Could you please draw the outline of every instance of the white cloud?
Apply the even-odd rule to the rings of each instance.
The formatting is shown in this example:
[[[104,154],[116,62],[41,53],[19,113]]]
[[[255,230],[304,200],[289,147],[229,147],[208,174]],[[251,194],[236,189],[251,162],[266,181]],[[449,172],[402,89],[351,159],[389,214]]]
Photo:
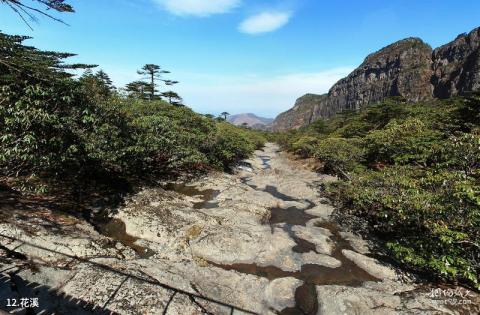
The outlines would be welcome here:
[[[204,17],[216,14],[227,13],[241,4],[241,0],[152,0],[159,4],[168,11],[173,14],[181,16],[189,16],[187,15],[195,16]]]
[[[251,112],[268,117],[274,117],[278,114],[293,107],[295,100],[306,93],[322,94],[327,92],[332,85],[352,71],[354,67],[342,67],[314,73],[296,73],[272,77],[246,76],[240,77],[201,75],[182,75],[183,79],[179,78],[182,83],[176,86],[176,91],[184,97],[185,103],[198,112],[217,114],[227,110],[231,114]]]
[[[274,31],[282,27],[287,24],[292,14],[288,12],[264,12],[259,14],[249,17],[240,24],[239,29],[241,32],[249,34],[258,34],[270,32]]]

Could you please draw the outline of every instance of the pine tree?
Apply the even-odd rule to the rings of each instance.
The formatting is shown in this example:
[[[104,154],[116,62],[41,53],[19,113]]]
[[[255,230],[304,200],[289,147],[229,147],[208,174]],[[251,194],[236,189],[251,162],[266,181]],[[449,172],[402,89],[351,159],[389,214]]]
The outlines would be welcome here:
[[[96,78],[101,82],[102,82],[106,89],[107,89],[110,91],[114,90],[115,88],[112,81],[108,75],[107,73],[102,70],[99,70],[95,75]]]
[[[220,114],[220,118],[221,117],[225,120],[227,120],[227,116],[231,115],[227,112],[223,112]]]
[[[172,105],[174,105],[178,106],[182,105],[183,100],[176,92],[170,91],[169,91],[162,93],[161,96],[167,98],[168,102]]]
[[[86,93],[94,102],[98,103],[106,100],[112,96],[112,93],[115,89],[112,82],[107,74],[102,70],[100,70],[94,74],[91,69],[87,69],[80,78],[79,81],[87,93]]]
[[[130,83],[129,83],[125,86],[125,90],[127,93],[129,97],[143,99],[150,99],[149,92],[148,92],[150,87],[149,84],[143,81],[134,81]]]
[[[25,4],[25,0],[0,0],[0,4],[4,4],[10,7],[23,21],[31,30],[32,28],[28,22],[27,18],[33,21],[37,21],[36,14],[42,15],[54,20],[66,24],[61,20],[44,11],[47,10],[54,10],[60,12],[74,12],[73,7],[65,2],[65,0],[31,0],[36,3],[44,6],[44,10]]]
[[[41,51],[33,47],[24,45],[23,42],[31,38],[27,36],[22,36],[8,35],[0,32],[0,83],[3,77],[9,77],[11,80],[13,75],[17,80],[32,79],[47,81],[53,77],[72,77],[73,75],[65,70],[69,69],[73,70],[94,68],[97,65],[77,64],[65,64],[64,60],[75,55],[75,54],[55,52],[53,51]]]
[[[163,81],[166,85],[170,86],[179,83],[178,81],[167,80],[162,77],[163,74],[169,74],[171,71],[163,70],[160,66],[153,64],[146,64],[141,70],[137,71],[137,73],[144,76],[143,80],[148,80],[148,92],[150,100],[158,99],[159,97],[157,94],[158,90],[156,81]]]

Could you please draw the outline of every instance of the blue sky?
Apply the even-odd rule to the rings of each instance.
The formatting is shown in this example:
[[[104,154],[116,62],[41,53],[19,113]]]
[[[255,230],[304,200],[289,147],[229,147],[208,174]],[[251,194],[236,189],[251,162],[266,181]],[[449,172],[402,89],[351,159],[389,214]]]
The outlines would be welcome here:
[[[330,86],[361,63],[368,54],[402,38],[413,36],[420,37],[435,48],[453,39],[459,34],[480,26],[480,1],[476,0],[346,0],[340,1],[322,0],[71,0],[77,13],[59,15],[71,26],[65,26],[43,18],[33,25],[34,31],[29,30],[7,7],[0,7],[0,28],[3,32],[29,35],[35,37],[29,43],[43,49],[66,51],[80,54],[73,61],[97,64],[109,74],[118,86],[137,79],[136,70],[146,63],[156,63],[171,71],[169,78],[182,82],[173,88],[184,97],[186,103],[196,111],[217,114],[225,110],[231,113],[251,112],[270,117],[290,108],[298,97],[308,92],[315,93],[326,93]]]

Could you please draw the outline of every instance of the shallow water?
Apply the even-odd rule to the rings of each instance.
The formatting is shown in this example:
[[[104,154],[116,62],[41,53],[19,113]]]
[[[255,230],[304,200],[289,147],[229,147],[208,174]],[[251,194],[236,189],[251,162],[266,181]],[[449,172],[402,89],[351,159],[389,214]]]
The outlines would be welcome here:
[[[214,201],[216,197],[220,194],[220,191],[211,189],[200,190],[193,186],[187,185],[183,183],[169,183],[164,186],[164,189],[171,191],[174,191],[181,194],[191,197],[201,197],[202,201],[194,203],[193,206],[194,209],[211,209],[219,207],[219,203]]]
[[[259,157],[262,161],[262,165],[264,170],[268,170],[272,168],[271,167],[269,163],[271,161],[271,157],[269,156],[259,156]]]
[[[154,255],[156,253],[147,247],[141,246],[135,243],[140,239],[130,235],[126,231],[126,226],[124,222],[118,219],[112,219],[107,223],[103,225],[99,225],[100,232],[104,235],[118,241],[124,245],[131,248],[142,258],[147,259]]]
[[[255,264],[240,264],[226,265],[212,264],[218,267],[228,270],[234,270],[238,272],[254,275],[272,280],[287,277],[293,277],[303,281],[303,285],[297,289],[295,294],[296,306],[283,310],[280,314],[284,315],[301,314],[317,314],[318,304],[315,286],[320,285],[335,285],[360,286],[366,281],[380,281],[357,266],[342,254],[342,249],[352,249],[348,241],[341,237],[339,228],[334,222],[322,222],[314,225],[328,230],[333,234],[330,238],[335,245],[331,257],[340,261],[342,265],[336,269],[314,264],[304,264],[299,271],[293,272],[286,271],[274,266],[259,266]],[[250,183],[250,178],[244,177],[240,180],[245,184],[254,189],[266,192],[278,199],[286,202],[291,201],[307,204],[306,208],[290,207],[286,208],[276,207],[270,209],[270,218],[266,224],[270,225],[273,233],[275,227],[280,227],[286,231],[295,242],[292,252],[299,253],[307,253],[311,251],[317,253],[315,244],[296,236],[292,228],[296,226],[306,226],[309,221],[318,217],[304,212],[316,206],[311,200],[295,198],[279,192],[277,187],[268,185],[264,189],[260,189],[256,186]],[[264,164],[270,161],[261,157]]]

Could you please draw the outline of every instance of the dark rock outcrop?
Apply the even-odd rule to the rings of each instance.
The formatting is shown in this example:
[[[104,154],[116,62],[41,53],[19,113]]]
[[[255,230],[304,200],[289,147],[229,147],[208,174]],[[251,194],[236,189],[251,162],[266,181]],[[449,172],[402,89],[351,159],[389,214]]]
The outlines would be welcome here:
[[[327,94],[321,95],[311,94],[307,94],[297,99],[294,107],[286,112],[282,113],[275,119],[274,124],[274,129],[279,131],[281,130],[296,129],[309,124],[313,122],[316,117],[321,117],[323,111],[327,110],[326,106]]]
[[[432,74],[431,65],[432,48],[419,39],[415,38],[408,38],[388,46],[375,53],[368,56],[363,63],[346,78],[341,80],[333,86],[329,93],[329,107],[333,107],[332,114],[345,109],[354,110],[369,104],[376,103],[390,96],[402,96],[411,101],[418,101],[431,97],[432,91],[430,80]]]
[[[337,82],[326,95],[308,94],[298,99],[294,107],[288,111],[279,115],[274,122],[273,129],[279,131],[298,128],[309,124],[318,119],[327,119],[344,110],[357,110],[365,106],[377,103],[388,97],[399,96],[404,98],[411,102],[417,102],[435,97],[444,98],[462,94],[480,89],[480,27],[467,34],[460,35],[452,42],[432,51],[431,47],[418,38],[408,38],[390,45],[368,56],[362,64],[347,77]]]
[[[466,93],[466,92],[475,91],[480,89],[480,27],[467,34],[463,34],[459,36],[452,42],[434,50],[433,55],[433,68],[434,74],[432,80],[434,87],[434,96],[440,98],[445,98]]]

